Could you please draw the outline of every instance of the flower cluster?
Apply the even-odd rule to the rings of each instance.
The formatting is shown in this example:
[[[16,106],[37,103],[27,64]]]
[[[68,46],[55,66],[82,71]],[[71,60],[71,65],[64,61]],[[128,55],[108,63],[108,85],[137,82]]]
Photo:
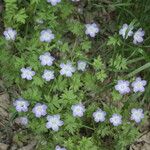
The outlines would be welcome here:
[[[35,115],[38,118],[43,117],[41,116],[47,116],[47,120],[46,127],[47,129],[51,129],[54,131],[58,131],[60,126],[64,125],[64,123],[61,119],[60,121],[60,116],[59,114],[53,115],[47,115],[47,114],[47,109],[48,107],[44,104],[38,103],[33,107],[32,111]],[[74,117],[82,117],[84,114],[86,110],[84,105],[81,103],[73,105],[72,105],[71,109]],[[28,107],[29,105],[28,101],[25,100],[21,98],[19,99],[18,99],[14,102],[14,106],[15,106],[17,111],[19,112],[24,111],[24,112],[28,111]],[[144,118],[144,114],[142,109],[137,109],[133,108],[131,111],[131,120],[133,120],[138,123]],[[105,122],[106,112],[100,109],[99,109],[93,113],[93,117],[95,122],[97,123],[100,122]],[[122,116],[119,114],[113,114],[109,120],[113,125],[114,126],[118,126],[122,124]],[[27,118],[26,117],[22,117],[21,119],[22,121],[21,125],[22,124],[26,125],[28,122]]]
[[[61,69],[60,72],[61,75],[65,75],[67,77],[71,77],[76,70],[75,66],[74,68],[71,62],[69,61],[67,61],[66,65],[65,63],[61,63],[60,66]],[[52,66],[53,64],[53,60],[54,62],[55,58],[51,56],[52,55],[48,52],[47,52],[42,55],[40,55],[39,59],[41,63],[42,66]],[[35,74],[35,72],[31,70],[33,69],[30,67],[26,67],[28,68],[22,68],[21,71],[22,72],[21,76],[23,79],[32,80],[32,78]],[[54,72],[53,70],[49,70],[45,69],[43,74],[42,77],[44,80],[49,81],[55,78]],[[86,67],[87,67],[87,63],[84,61],[79,60],[77,65],[77,69],[81,71],[85,71]]]
[[[119,30],[119,34],[122,35],[123,38],[126,39],[131,36],[133,35],[133,43],[136,44],[144,42],[143,41],[143,37],[145,34],[145,32],[141,29],[143,28],[139,28],[135,33],[132,31],[134,27],[126,24],[123,24],[122,28]]]
[[[145,55],[140,58],[140,52],[147,48],[148,38],[144,41],[147,29],[146,24],[141,23],[142,19],[142,15],[138,16],[134,10],[133,14],[139,18],[139,21],[133,20],[131,24],[123,24],[118,30],[117,36],[113,27],[117,22],[118,19],[113,20],[115,11],[108,17],[103,8],[97,12],[99,6],[95,6],[98,2],[90,0],[34,0],[22,3],[14,0],[5,1],[4,24],[5,30],[1,39],[2,58],[2,77],[7,80],[8,89],[13,82],[19,89],[18,94],[22,94],[22,98],[18,98],[13,101],[14,110],[11,111],[15,114],[18,113],[16,116],[20,125],[31,128],[40,141],[36,147],[40,149],[52,149],[59,150],[76,149],[80,150],[89,149],[93,150],[106,148],[105,143],[111,139],[111,148],[123,149],[130,146],[128,144],[132,143],[138,134],[138,129],[134,129],[139,123],[143,121],[146,113],[142,107],[133,101],[127,101],[127,99],[138,98],[142,96],[144,91],[148,91],[148,79],[147,82],[143,70],[139,68],[138,64],[142,64],[143,59],[147,59]],[[130,72],[132,69],[134,73],[140,73],[142,77],[136,77],[129,79],[120,77],[125,76],[125,72]],[[142,3],[136,5],[137,10],[141,9],[141,13],[147,8],[138,6]],[[119,16],[119,22],[125,21],[125,16]],[[103,99],[109,99],[113,98],[111,105],[108,100],[103,103]],[[147,99],[148,95],[146,92],[142,101]],[[146,42],[144,46],[135,47],[143,43]],[[111,6],[116,3],[110,1]],[[103,2],[102,7],[108,5]],[[23,98],[31,98],[31,101]],[[106,136],[111,137],[105,140]],[[144,15],[150,10],[146,10]],[[137,25],[142,24],[142,28]],[[119,77],[115,81],[117,74]],[[123,96],[123,101],[119,101]],[[106,78],[109,74],[111,77]],[[130,43],[126,42],[130,39]],[[19,74],[19,78],[15,76]],[[123,5],[123,2],[118,3]],[[137,64],[131,64],[137,62]]]
[[[40,35],[39,40],[42,42],[50,43],[55,37],[55,35],[53,34],[51,29],[45,29],[40,32]],[[95,37],[96,35],[99,31],[98,25],[95,23],[90,23],[92,24],[87,24],[85,25],[86,31],[85,29],[85,34],[90,36],[91,37]],[[17,35],[17,31],[12,29],[10,26],[8,29],[7,27],[3,33],[3,36],[4,34],[6,40],[13,40],[13,41],[15,40]],[[142,42],[144,40],[140,39],[141,34],[143,37],[144,35],[144,31],[141,30],[143,29],[140,29],[135,33],[134,38],[134,43],[138,42]],[[47,0],[48,3],[51,3],[52,6],[54,6],[61,2],[61,0]],[[128,28],[123,26],[119,33],[120,34],[124,37],[125,37],[125,33],[127,29]],[[37,20],[38,23],[43,23],[43,21],[41,20]],[[80,1],[78,0],[71,0],[74,1]],[[131,34],[130,32],[129,36]]]
[[[76,69],[69,60],[67,63],[61,63],[60,66],[61,69],[60,72],[61,75],[65,75],[67,77],[71,77],[72,75],[76,70]],[[49,52],[46,52],[42,55],[40,55],[39,59],[41,63],[42,66],[52,66],[55,59]],[[40,40],[41,42],[45,42],[50,43],[55,37],[55,36],[50,29],[46,29],[46,30],[41,31],[40,36]],[[98,26],[94,23],[92,24],[88,24],[84,26],[86,26],[86,30],[85,32],[86,34],[92,36],[90,37],[95,37],[99,30]],[[32,80],[32,78],[35,74],[35,73],[31,67],[23,68],[21,70],[22,73],[21,76],[23,79]],[[51,81],[50,80],[54,79],[54,71],[50,70],[44,70],[43,76],[41,77],[47,81]],[[87,63],[85,61],[79,60],[77,63],[77,69],[81,71],[85,71],[86,67],[87,67]],[[53,5],[59,2],[58,0],[49,0],[47,1],[52,3],[52,5]],[[13,34],[13,39],[15,38],[16,34]],[[11,28],[11,31],[7,30],[10,32],[14,31]],[[7,40],[7,38],[6,35],[4,34],[5,36]],[[3,32],[5,33],[7,31]]]
[[[129,81],[123,80],[119,80],[117,83],[117,85],[115,85],[115,89],[121,94],[123,95],[129,93],[130,93],[131,90],[129,86],[130,85]],[[133,90],[135,93],[140,92],[144,92],[145,91],[145,87],[147,83],[144,79],[143,81],[139,76],[134,82],[133,81],[131,85],[133,89]]]

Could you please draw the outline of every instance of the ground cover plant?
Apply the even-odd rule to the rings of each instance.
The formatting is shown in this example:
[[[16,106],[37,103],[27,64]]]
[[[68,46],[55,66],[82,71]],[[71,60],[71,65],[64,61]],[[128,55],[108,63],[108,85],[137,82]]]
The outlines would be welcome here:
[[[35,149],[42,150],[127,150],[136,139],[141,136],[140,130],[149,117],[150,81],[150,27],[149,23],[150,11],[150,1],[144,0],[63,0],[4,0],[4,9],[2,15],[2,22],[4,27],[0,39],[1,53],[0,57],[1,65],[1,76],[7,90],[11,98],[10,114],[11,114],[10,124],[14,123],[16,118],[26,131],[20,135],[15,134],[18,139],[31,134],[37,142]]]

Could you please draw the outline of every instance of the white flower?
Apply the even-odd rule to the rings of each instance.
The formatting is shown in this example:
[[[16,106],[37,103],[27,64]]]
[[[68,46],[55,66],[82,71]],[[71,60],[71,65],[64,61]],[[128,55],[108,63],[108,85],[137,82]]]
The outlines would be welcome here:
[[[13,103],[13,104],[18,112],[27,112],[28,110],[29,102],[28,101],[23,99],[24,98],[18,98],[20,99],[16,99]]]
[[[96,35],[99,31],[99,30],[98,26],[94,23],[90,24],[87,24],[85,25],[86,29],[85,33],[88,35],[92,36],[90,37],[95,37]]]
[[[98,109],[97,111],[93,113],[93,115],[95,122],[101,122],[105,121],[106,112],[101,110],[102,109]]]
[[[39,118],[46,115],[47,113],[46,109],[47,111],[47,105],[39,103],[36,103],[36,104],[32,110],[32,111],[35,115],[38,119]]]
[[[130,36],[134,35],[133,34],[133,30],[132,32],[133,29],[133,26],[130,27],[129,25],[125,24],[124,23],[122,27],[119,31],[119,34],[122,35],[123,38],[126,39]]]
[[[68,61],[66,64],[62,63],[60,65],[61,68],[60,73],[62,75],[66,75],[66,77],[71,77],[73,73],[74,73],[76,69],[72,66],[72,63]]]
[[[86,71],[85,70],[87,66],[87,63],[84,61],[78,61],[78,65],[77,69],[82,71]]]
[[[47,118],[48,121],[46,125],[46,128],[50,129],[50,128],[55,131],[58,131],[60,126],[61,126],[65,123],[64,122],[60,120],[60,115],[52,115],[54,116],[48,115]]]
[[[25,125],[25,127],[28,123],[28,118],[26,117],[21,117],[20,116],[19,121],[21,125]]]
[[[116,86],[115,84],[115,88],[118,92],[119,90],[119,93],[123,95],[129,93],[129,91],[130,93],[129,82],[124,80],[119,80],[117,84]]]
[[[61,148],[58,144],[55,149],[56,150],[66,150],[66,148]]]
[[[140,77],[136,78],[136,80],[130,85],[133,87],[133,91],[136,93],[137,92],[144,92],[145,91],[145,87],[144,87],[147,83],[147,81],[145,80],[141,80],[141,78]]]
[[[29,67],[25,68],[22,68],[21,71],[22,72],[21,76],[23,79],[32,80],[32,78],[35,74],[34,70],[33,72],[32,69]]]
[[[72,108],[73,114],[73,116],[76,117],[82,117],[85,111],[85,105],[84,107],[81,103],[79,104],[72,105],[71,110]]]
[[[61,0],[47,0],[47,2],[51,3],[52,6],[58,5],[56,4],[61,2]]]
[[[46,80],[46,81],[50,81],[50,80],[54,79],[54,71],[48,70],[44,70],[44,75],[43,73],[42,78]]]
[[[140,108],[141,109],[137,109],[133,108],[131,111],[131,120],[133,120],[137,123],[141,122],[141,118],[142,120],[144,118],[144,114],[142,109]]]
[[[143,28],[138,29],[134,34],[133,39],[134,37],[133,43],[136,44],[144,42],[143,41],[143,37],[145,34],[145,33],[142,29]]]
[[[111,118],[110,117],[110,122],[115,126],[120,126],[118,125],[122,124],[122,116],[118,114],[113,114]]]
[[[6,29],[3,33],[5,37],[6,40],[15,40],[17,34],[16,30],[14,30],[11,28],[6,28]]]
[[[36,19],[35,21],[37,22],[35,23],[42,24],[45,22],[41,19]]]
[[[52,35],[52,31],[49,29],[41,31],[40,40],[42,42],[48,42],[48,43],[52,41],[55,37],[53,33]]]
[[[44,53],[42,56],[41,54],[39,58],[41,62],[41,65],[45,66],[46,65],[51,66],[52,65],[54,60],[55,60],[55,58],[51,56],[52,55],[48,52]]]

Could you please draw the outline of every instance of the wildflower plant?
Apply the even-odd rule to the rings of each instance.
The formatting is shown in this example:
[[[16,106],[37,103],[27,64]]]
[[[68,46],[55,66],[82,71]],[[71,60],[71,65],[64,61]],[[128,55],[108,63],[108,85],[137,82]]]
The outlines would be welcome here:
[[[28,1],[4,0],[5,10],[3,17],[4,23],[4,31],[0,38],[1,52],[0,56],[1,66],[1,74],[2,78],[5,82],[6,88],[10,91],[13,103],[10,111],[12,115],[20,118],[20,124],[26,127],[28,132],[32,131],[34,137],[38,142],[37,149],[42,150],[103,150],[111,148],[111,150],[125,150],[140,134],[139,129],[146,119],[147,113],[147,109],[143,103],[147,104],[149,100],[149,93],[150,87],[149,82],[150,64],[149,51],[146,49],[150,46],[148,41],[150,34],[147,20],[139,17],[145,8],[149,12],[147,7],[150,3],[143,0],[146,4],[141,7],[141,1],[130,7],[129,2],[116,4],[112,2],[107,7],[103,2],[97,1],[87,1],[85,6],[84,1],[76,0],[32,0]],[[110,146],[105,145],[107,139],[113,139]],[[127,14],[125,6],[129,6],[130,11],[134,14]],[[115,10],[118,17],[112,19]],[[108,14],[109,18],[103,18],[108,15],[101,16],[104,12]],[[78,10],[83,8],[84,15]],[[134,16],[140,14],[135,21]],[[136,8],[134,13],[132,7]],[[138,12],[139,8],[142,11]]]

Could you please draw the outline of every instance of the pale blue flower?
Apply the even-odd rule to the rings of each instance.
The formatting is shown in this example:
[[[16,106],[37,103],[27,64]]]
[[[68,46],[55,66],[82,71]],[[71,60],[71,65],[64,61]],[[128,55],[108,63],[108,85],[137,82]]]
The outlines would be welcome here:
[[[60,65],[60,69],[61,67],[60,73],[61,75],[65,75],[67,77],[71,77],[74,72],[76,71],[75,67],[73,67],[71,62],[69,60],[66,64],[62,63]]]
[[[28,110],[29,102],[28,101],[23,99],[24,98],[18,98],[20,99],[16,99],[13,103],[13,104],[18,112],[27,112]]]
[[[137,78],[136,79],[131,85],[133,88],[133,90],[136,94],[136,92],[144,92],[145,91],[145,87],[143,86],[146,86],[147,82],[146,80],[143,80],[139,77]]]
[[[71,109],[73,113],[73,116],[76,117],[82,117],[85,111],[85,106],[81,103],[73,105],[72,105]]]
[[[15,29],[14,31],[13,29],[9,27],[10,28],[5,28],[7,29],[3,32],[3,36],[4,35],[6,40],[15,40],[16,38],[17,33]]]
[[[54,35],[50,29],[45,30],[41,31],[40,40],[42,42],[46,42],[50,43],[55,37]]]
[[[32,111],[38,119],[39,118],[42,116],[45,116],[47,114],[46,109],[47,111],[47,106],[45,104],[37,103],[32,110]]]
[[[49,70],[45,69],[47,70],[44,70],[44,72],[42,76],[42,78],[46,80],[46,81],[50,81],[50,80],[54,79],[54,71]]]
[[[131,30],[133,30],[133,26],[130,26],[126,24],[123,24],[122,28],[119,30],[119,34],[122,35],[123,38],[126,39],[131,36],[133,35],[133,31]]]
[[[115,84],[115,89],[121,94],[123,95],[129,93],[130,91],[129,84],[131,84],[127,81],[123,80],[119,80],[117,84],[116,86]]]
[[[94,23],[90,24],[87,24],[85,25],[86,29],[85,33],[88,35],[92,36],[90,37],[95,37],[96,35],[99,31],[99,30],[98,26]]]
[[[131,111],[131,120],[133,120],[137,123],[142,122],[140,121],[144,118],[144,114],[143,109],[140,108],[138,109],[133,108]]]
[[[83,61],[79,60],[78,63],[77,69],[82,71],[86,71],[84,70],[86,69],[87,65],[86,61]]]
[[[95,122],[104,122],[105,120],[106,112],[101,110],[102,109],[98,109],[97,111],[93,113],[93,115]]]
[[[118,126],[122,124],[122,116],[118,114],[113,114],[111,118],[109,119],[111,123],[115,126]]]
[[[48,115],[47,118],[48,122],[46,124],[46,128],[51,129],[54,131],[58,131],[59,130],[59,126],[60,128],[64,123],[64,122],[60,120],[60,115],[56,114],[58,115]]]
[[[47,0],[47,2],[51,3],[52,6],[56,6],[57,4],[61,2],[61,0]]]
[[[138,29],[134,34],[133,39],[134,37],[133,43],[135,44],[142,43],[144,39],[143,40],[143,35],[144,37],[145,33],[142,29],[142,28]]]
[[[19,118],[20,122],[21,125],[25,125],[25,127],[28,123],[28,118],[26,117],[21,117]]]

